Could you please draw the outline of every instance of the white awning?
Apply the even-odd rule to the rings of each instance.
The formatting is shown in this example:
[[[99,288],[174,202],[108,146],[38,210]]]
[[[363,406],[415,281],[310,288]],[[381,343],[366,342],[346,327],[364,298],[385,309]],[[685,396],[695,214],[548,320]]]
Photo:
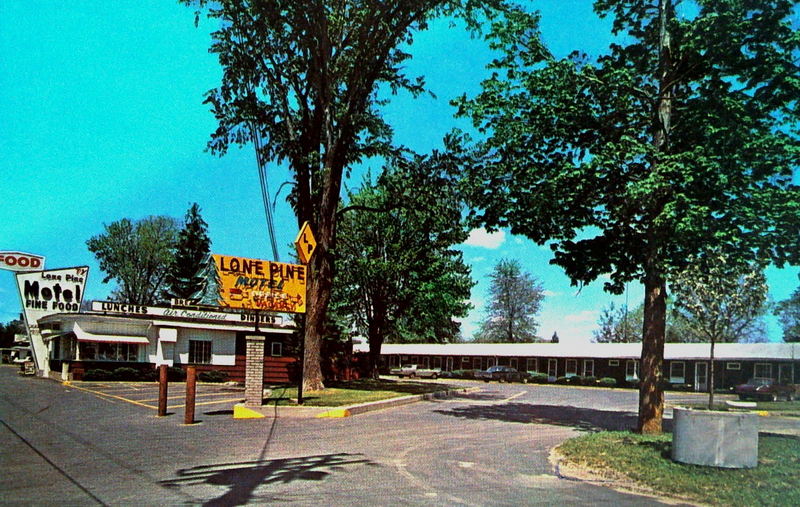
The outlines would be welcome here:
[[[73,331],[78,340],[78,341],[91,342],[123,343],[136,344],[149,344],[149,339],[145,336],[116,335],[106,334],[96,334],[87,332],[80,327],[76,321],[73,326]]]

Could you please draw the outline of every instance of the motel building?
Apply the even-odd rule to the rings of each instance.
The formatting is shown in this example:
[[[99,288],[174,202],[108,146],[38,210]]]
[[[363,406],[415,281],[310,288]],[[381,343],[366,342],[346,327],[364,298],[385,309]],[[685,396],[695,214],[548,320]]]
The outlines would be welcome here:
[[[494,365],[505,365],[524,371],[546,374],[549,381],[577,376],[602,378],[607,377],[614,378],[619,386],[631,385],[639,380],[641,349],[641,343],[591,343],[571,344],[559,343],[492,344],[488,343],[417,344],[384,344],[381,349],[381,359],[383,370],[408,364],[416,364],[426,368],[438,368],[445,371],[486,369]],[[755,377],[773,378],[785,383],[800,384],[800,343],[724,343],[715,345],[715,387],[729,388]],[[708,389],[710,343],[666,343],[664,355],[664,379],[672,386],[704,392]],[[361,345],[358,350],[365,353],[369,348]]]
[[[43,375],[62,380],[81,380],[89,369],[113,370],[120,367],[129,367],[144,371],[152,370],[161,365],[184,368],[189,365],[197,366],[197,373],[214,370],[226,373],[230,381],[245,382],[246,336],[258,335],[264,336],[264,381],[272,383],[287,383],[294,374],[296,357],[286,351],[295,327],[288,314],[256,313],[243,311],[225,312],[194,307],[160,307],[96,301],[91,303],[91,310],[74,313],[57,313],[38,318],[37,326],[47,354],[35,355],[37,370]]]

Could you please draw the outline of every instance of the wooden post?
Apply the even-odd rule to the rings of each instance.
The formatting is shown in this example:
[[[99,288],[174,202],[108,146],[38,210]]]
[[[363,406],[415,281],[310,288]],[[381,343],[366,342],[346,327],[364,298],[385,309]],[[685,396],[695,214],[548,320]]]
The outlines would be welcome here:
[[[194,424],[195,408],[196,386],[196,366],[187,366],[186,389],[185,413],[184,424]]]
[[[167,406],[168,382],[168,368],[166,364],[159,365],[159,388],[158,411],[158,416],[161,417],[166,416]]]

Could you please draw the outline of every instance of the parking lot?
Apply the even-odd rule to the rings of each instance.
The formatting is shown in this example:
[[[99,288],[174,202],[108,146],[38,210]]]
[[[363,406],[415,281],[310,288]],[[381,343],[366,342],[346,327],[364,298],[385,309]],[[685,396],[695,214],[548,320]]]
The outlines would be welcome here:
[[[107,382],[85,381],[73,381],[64,384],[69,389],[74,389],[94,395],[110,403],[126,403],[156,411],[158,410],[159,385],[155,382]],[[197,383],[195,405],[198,411],[220,410],[231,409],[232,405],[244,401],[244,388],[232,385],[208,383]],[[170,382],[168,386],[167,407],[167,413],[181,411],[185,408],[186,388],[186,382]]]
[[[0,367],[0,467],[0,503],[90,505],[178,504],[236,505],[274,503],[294,505],[567,505],[578,504],[632,506],[659,504],[661,499],[614,491],[601,485],[562,479],[550,459],[551,450],[564,440],[588,431],[631,428],[636,422],[637,393],[630,390],[597,390],[525,384],[463,383],[481,390],[448,399],[427,401],[341,419],[284,417],[278,413],[262,419],[236,420],[230,414],[232,406],[243,397],[240,388],[216,384],[198,384],[197,424],[185,425],[181,416],[185,384],[170,383],[169,417],[156,417],[157,383],[61,383],[18,375],[13,367]]]

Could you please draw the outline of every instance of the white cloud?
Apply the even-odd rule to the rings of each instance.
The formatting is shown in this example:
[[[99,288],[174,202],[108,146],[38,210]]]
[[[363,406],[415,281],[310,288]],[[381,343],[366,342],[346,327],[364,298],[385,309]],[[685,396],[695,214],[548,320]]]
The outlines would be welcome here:
[[[562,295],[562,293],[549,290],[545,290],[544,289],[543,294],[545,297],[554,297]]]
[[[480,229],[473,229],[464,244],[470,246],[492,249],[497,249],[505,242],[505,232],[501,230],[490,233],[482,228]]]

